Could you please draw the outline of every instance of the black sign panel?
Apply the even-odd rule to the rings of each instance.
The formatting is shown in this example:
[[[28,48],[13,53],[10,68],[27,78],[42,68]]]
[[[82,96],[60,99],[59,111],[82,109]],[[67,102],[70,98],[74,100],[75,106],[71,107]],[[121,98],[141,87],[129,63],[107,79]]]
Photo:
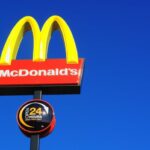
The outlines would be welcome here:
[[[42,100],[33,100],[24,104],[19,110],[17,114],[17,120],[20,128],[22,132],[28,136],[32,135],[33,134],[41,134],[39,135],[44,136],[46,135],[52,131],[55,125],[55,118],[53,108],[46,102]]]

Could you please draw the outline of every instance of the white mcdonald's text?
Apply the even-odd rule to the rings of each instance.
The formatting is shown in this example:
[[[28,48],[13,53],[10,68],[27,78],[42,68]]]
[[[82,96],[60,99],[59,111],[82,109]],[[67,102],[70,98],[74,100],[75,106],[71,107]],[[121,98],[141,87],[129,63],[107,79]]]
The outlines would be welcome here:
[[[69,76],[67,75],[71,76],[75,76],[80,75],[80,69],[78,70],[79,69],[65,68],[61,69],[57,68],[53,69],[49,69],[33,70],[35,69],[30,70],[26,69],[10,70],[9,69],[7,70],[0,70],[0,78],[7,77],[19,77],[34,76],[32,77],[37,76],[35,77],[40,76]]]

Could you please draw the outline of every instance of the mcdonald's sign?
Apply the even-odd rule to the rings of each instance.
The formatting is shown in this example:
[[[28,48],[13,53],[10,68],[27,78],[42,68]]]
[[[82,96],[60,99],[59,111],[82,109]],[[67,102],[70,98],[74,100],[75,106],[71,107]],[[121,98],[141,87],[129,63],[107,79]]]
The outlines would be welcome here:
[[[11,95],[16,94],[33,94],[33,91],[38,90],[42,90],[44,94],[59,94],[76,93],[80,93],[80,87],[83,69],[84,62],[84,58],[78,58],[78,54],[75,42],[73,36],[69,27],[65,21],[59,16],[53,16],[47,19],[41,30],[40,29],[35,19],[29,16],[26,16],[19,20],[10,33],[3,48],[0,60],[0,95],[11,94]],[[59,30],[62,36],[64,43],[66,51],[66,59],[47,59],[47,55],[48,45],[51,38],[52,34],[55,30]],[[21,42],[25,33],[31,30],[33,35],[33,60],[16,60],[17,53]]]

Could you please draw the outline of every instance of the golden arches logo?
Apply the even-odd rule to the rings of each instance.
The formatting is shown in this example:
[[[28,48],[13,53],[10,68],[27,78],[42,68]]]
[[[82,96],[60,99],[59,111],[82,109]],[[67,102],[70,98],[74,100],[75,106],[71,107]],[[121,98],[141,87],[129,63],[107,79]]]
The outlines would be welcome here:
[[[66,59],[68,64],[78,64],[78,55],[76,45],[73,36],[69,27],[65,21],[59,16],[53,16],[47,19],[47,20],[44,24],[41,31],[38,25],[38,24],[34,18],[29,16],[26,16],[19,20],[10,33],[10,34],[7,39],[2,52],[0,61],[0,65],[10,65],[13,59],[14,60],[15,60],[18,52],[19,47],[25,33],[30,30],[32,31],[33,35],[33,61],[45,61],[47,57],[47,53],[49,42],[51,38],[52,34],[55,30],[59,30],[61,32],[64,42],[66,50]]]
[[[84,58],[78,58],[78,54],[74,38],[70,29],[66,22],[59,16],[53,16],[48,18],[44,24],[41,31],[38,24],[34,18],[30,16],[26,16],[19,20],[13,28],[10,33],[3,48],[0,60],[0,95],[23,94],[32,94],[37,88],[42,90],[46,94],[57,94],[57,93],[61,94],[80,93],[80,87],[84,65]],[[58,59],[47,59],[47,55],[48,47],[52,34],[55,30],[59,30],[62,36],[64,42],[66,53],[66,58]],[[16,60],[16,58],[20,44],[24,36],[27,31],[31,31],[33,35],[33,56],[32,60]]]

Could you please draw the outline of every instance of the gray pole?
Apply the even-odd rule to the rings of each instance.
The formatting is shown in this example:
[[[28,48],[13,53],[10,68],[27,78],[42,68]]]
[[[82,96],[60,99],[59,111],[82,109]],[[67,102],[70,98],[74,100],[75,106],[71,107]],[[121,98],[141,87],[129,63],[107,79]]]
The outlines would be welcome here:
[[[39,150],[40,148],[39,149],[40,145],[40,138],[39,134],[35,134],[31,136],[30,141],[30,150]],[[40,90],[38,90],[34,92],[34,94],[33,98],[36,99],[41,99],[42,97],[42,91]]]

